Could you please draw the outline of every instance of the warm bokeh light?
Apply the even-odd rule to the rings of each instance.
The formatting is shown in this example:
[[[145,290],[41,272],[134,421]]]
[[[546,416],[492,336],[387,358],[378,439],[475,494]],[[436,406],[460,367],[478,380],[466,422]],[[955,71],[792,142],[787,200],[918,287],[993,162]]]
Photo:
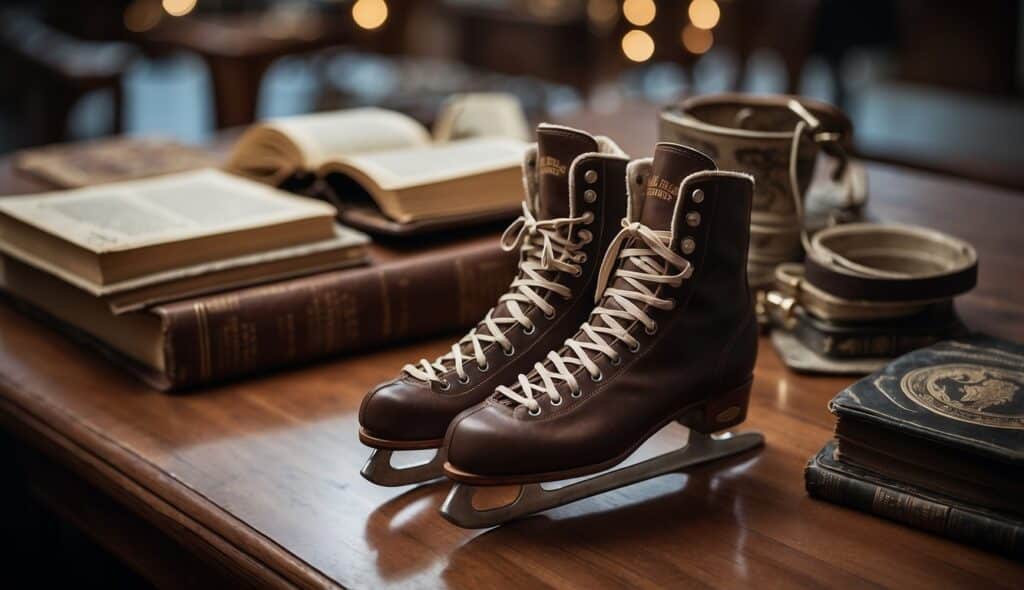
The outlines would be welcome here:
[[[715,0],[694,0],[689,4],[688,13],[691,22],[696,28],[708,30],[713,29],[718,23],[721,15],[719,6]]]
[[[383,0],[357,0],[352,7],[352,16],[355,22],[359,27],[369,30],[377,29],[385,23],[388,17],[388,8],[387,3]]]
[[[195,7],[197,3],[197,0],[162,0],[162,6],[167,13],[172,16],[183,16],[189,14]]]
[[[653,38],[646,32],[639,30],[631,30],[623,36],[621,44],[624,55],[629,59],[635,62],[644,62],[651,58],[654,52],[655,46]]]
[[[650,24],[654,19],[656,15],[656,6],[653,0],[625,0],[622,7],[625,18],[632,24],[636,26],[644,26]]]
[[[711,31],[698,28],[689,23],[683,28],[681,37],[682,43],[686,50],[694,54],[702,54],[710,50],[714,42],[714,36]]]
[[[610,27],[616,21],[618,14],[618,4],[617,0],[588,0],[587,7],[587,15],[593,25],[603,28]]]
[[[147,31],[155,27],[161,21],[163,14],[160,5],[159,0],[136,0],[126,7],[123,16],[124,27],[131,32],[139,33]]]

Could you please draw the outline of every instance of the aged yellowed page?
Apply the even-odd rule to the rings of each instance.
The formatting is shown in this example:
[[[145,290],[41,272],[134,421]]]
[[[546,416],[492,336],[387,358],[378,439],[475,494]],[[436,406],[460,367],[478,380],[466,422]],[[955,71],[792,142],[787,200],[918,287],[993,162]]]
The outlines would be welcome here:
[[[340,166],[330,163],[321,168],[321,173],[337,172],[348,173],[353,169],[370,178],[380,190],[391,191],[446,181],[520,166],[527,143],[518,140],[506,138],[475,138],[411,149],[406,149],[360,154],[348,157],[339,162]]]
[[[290,138],[300,149],[303,155],[303,168],[314,170],[330,159],[353,154],[420,146],[430,144],[430,137],[426,129],[412,118],[396,112],[377,108],[361,108],[283,118],[266,121],[263,125],[279,130]]]
[[[116,251],[304,219],[333,216],[334,208],[317,200],[295,196],[213,169],[205,169],[142,180],[110,184],[68,191],[9,197],[0,200],[0,218],[9,217],[96,253]]]

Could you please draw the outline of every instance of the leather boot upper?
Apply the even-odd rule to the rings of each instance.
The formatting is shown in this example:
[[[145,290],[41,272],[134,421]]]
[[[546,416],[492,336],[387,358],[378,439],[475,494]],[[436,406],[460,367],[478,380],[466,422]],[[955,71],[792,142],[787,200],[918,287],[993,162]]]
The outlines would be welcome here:
[[[468,335],[453,345],[452,352],[434,361],[407,366],[399,377],[375,387],[363,400],[358,416],[364,432],[382,440],[431,442],[439,446],[451,419],[463,410],[484,400],[494,389],[528,367],[551,348],[559,345],[586,317],[592,307],[598,267],[605,248],[617,231],[626,210],[625,168],[629,160],[610,140],[561,126],[540,125],[537,145],[528,151],[524,165],[525,202],[524,213],[502,236],[506,247],[520,247],[520,269],[508,292],[520,294],[518,301],[506,295]],[[577,244],[574,261],[563,257],[545,266],[544,256],[551,257],[559,249],[555,232]],[[535,286],[538,276],[561,284],[562,294]],[[550,309],[546,310],[522,294],[526,288],[543,300]],[[514,320],[513,306],[527,319],[529,327]],[[553,220],[578,219],[577,223],[563,223],[551,228]],[[492,326],[497,326],[505,342],[495,341]],[[462,374],[456,369],[456,355],[462,360]],[[573,267],[573,271],[555,269]]]
[[[599,470],[619,461],[663,425],[696,404],[749,382],[757,351],[757,328],[745,272],[753,182],[749,175],[715,170],[714,162],[699,152],[674,144],[658,144],[654,159],[631,163],[631,195],[629,217],[610,255],[608,281],[591,319],[572,338],[578,344],[554,349],[540,368],[513,379],[485,402],[454,419],[447,435],[449,465],[456,470],[480,476],[509,477]],[[644,280],[654,266],[673,278],[661,283]],[[627,341],[608,336],[611,322],[628,332]],[[615,296],[626,291],[636,292],[638,283],[651,291],[641,298]],[[669,263],[652,248],[655,238],[678,266]],[[641,311],[645,321],[634,320],[630,305]],[[575,383],[565,380],[559,364],[566,368]],[[589,362],[580,361],[578,351],[584,352]],[[558,399],[546,393],[554,386]],[[613,356],[597,349],[610,347]],[[644,303],[643,297],[664,303]]]

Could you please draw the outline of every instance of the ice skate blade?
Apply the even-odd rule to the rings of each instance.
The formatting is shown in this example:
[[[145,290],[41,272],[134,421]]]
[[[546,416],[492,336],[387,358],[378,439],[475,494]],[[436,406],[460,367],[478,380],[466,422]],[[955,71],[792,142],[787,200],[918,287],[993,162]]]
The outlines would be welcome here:
[[[438,449],[433,458],[425,462],[404,467],[394,467],[391,462],[394,449],[374,449],[360,473],[367,480],[378,485],[392,487],[422,483],[443,477],[443,466],[447,455],[443,449]]]
[[[473,506],[473,497],[477,487],[455,482],[440,510],[442,515],[453,524],[465,528],[488,528],[611,490],[616,489],[695,465],[727,457],[763,445],[765,439],[761,433],[753,432],[707,436],[691,431],[688,444],[682,448],[624,467],[610,470],[590,478],[550,490],[537,483],[522,485],[517,497],[510,504],[490,509],[478,509]]]

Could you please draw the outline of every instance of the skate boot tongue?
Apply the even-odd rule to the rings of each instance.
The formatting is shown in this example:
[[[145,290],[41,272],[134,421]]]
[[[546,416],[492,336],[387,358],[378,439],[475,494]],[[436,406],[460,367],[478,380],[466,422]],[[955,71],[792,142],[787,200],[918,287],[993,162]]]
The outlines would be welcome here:
[[[708,157],[694,149],[675,144],[659,143],[656,148],[652,165],[652,172],[646,183],[640,219],[641,223],[655,230],[670,230],[680,185],[685,178],[691,174],[700,171],[717,169],[715,163]]]
[[[537,132],[538,148],[537,164],[539,179],[537,214],[539,219],[549,219],[569,216],[570,212],[568,173],[574,159],[583,153],[599,151],[597,142],[591,135],[569,128],[552,125],[540,125]]]

